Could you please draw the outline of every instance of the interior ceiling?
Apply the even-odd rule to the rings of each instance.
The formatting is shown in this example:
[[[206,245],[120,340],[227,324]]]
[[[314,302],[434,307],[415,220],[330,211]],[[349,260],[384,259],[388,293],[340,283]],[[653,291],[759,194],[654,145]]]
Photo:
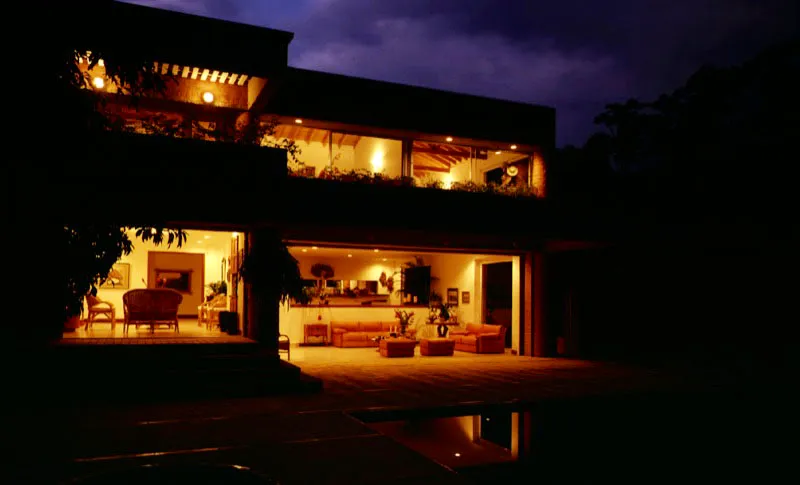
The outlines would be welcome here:
[[[303,141],[307,143],[316,142],[322,143],[324,147],[328,145],[330,131],[314,128],[305,127],[298,124],[281,124],[276,127],[274,137],[279,138],[285,138],[297,141]],[[362,136],[356,135],[332,132],[332,143],[338,147],[347,146],[356,147]]]
[[[419,141],[414,141],[412,148],[414,170],[426,171],[436,171],[449,172],[452,166],[470,159],[471,153],[471,148],[457,145],[437,144]]]
[[[217,70],[203,69],[196,67],[175,64],[154,62],[154,70],[163,75],[169,75],[189,79],[207,81],[214,83],[242,86],[246,86],[249,79],[248,74],[243,74],[224,72]]]
[[[313,249],[314,246],[291,246],[289,249],[290,253],[297,258],[309,257],[320,258],[343,259],[348,258],[348,254],[352,254],[353,258],[362,259],[373,259],[381,261],[385,258],[389,261],[394,260],[411,260],[416,256],[423,256],[427,253],[385,250],[380,250],[376,252],[372,249],[341,248],[325,247],[317,247],[317,249]]]

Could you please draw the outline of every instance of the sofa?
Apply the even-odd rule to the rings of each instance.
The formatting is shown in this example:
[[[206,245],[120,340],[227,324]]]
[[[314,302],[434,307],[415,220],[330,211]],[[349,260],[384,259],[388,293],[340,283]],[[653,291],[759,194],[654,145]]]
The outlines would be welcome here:
[[[448,336],[455,342],[455,350],[476,353],[505,353],[505,339],[506,327],[501,325],[479,324],[468,323],[464,329],[455,329],[450,331]]]
[[[399,327],[397,321],[393,320],[391,321],[331,321],[332,345],[338,347],[377,347],[379,344],[372,339],[379,336],[388,336],[392,328]],[[408,327],[408,332],[413,339],[415,335],[415,328]]]

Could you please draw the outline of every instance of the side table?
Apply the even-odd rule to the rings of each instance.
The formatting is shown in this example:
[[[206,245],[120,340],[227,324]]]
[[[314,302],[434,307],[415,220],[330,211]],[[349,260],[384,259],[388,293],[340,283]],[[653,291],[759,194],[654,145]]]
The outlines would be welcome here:
[[[310,323],[304,325],[304,334],[303,345],[319,345],[328,346],[328,325],[321,323]],[[309,337],[314,337],[318,338],[321,337],[321,343],[309,342]]]

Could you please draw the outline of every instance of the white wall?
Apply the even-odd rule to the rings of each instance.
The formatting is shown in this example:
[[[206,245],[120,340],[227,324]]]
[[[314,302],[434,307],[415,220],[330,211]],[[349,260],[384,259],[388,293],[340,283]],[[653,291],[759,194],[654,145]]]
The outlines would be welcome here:
[[[136,237],[134,231],[130,231],[129,236],[133,242],[134,247],[132,253],[122,257],[119,262],[130,263],[130,288],[126,289],[117,289],[103,288],[98,290],[98,297],[114,304],[117,310],[117,317],[122,319],[123,315],[122,295],[130,289],[147,288],[148,270],[148,251],[184,253],[201,253],[206,255],[204,276],[205,284],[220,280],[221,259],[228,256],[230,252],[230,233],[213,233],[213,240],[205,240],[198,231],[188,231],[188,239],[181,249],[174,244],[169,248],[164,244],[156,246],[151,242],[143,242]]]

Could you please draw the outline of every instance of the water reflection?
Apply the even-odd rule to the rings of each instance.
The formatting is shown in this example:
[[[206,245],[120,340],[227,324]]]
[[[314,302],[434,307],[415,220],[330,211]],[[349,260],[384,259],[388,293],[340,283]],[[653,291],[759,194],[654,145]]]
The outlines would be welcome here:
[[[451,417],[425,418],[415,418],[406,420],[369,423],[368,426],[383,434],[437,462],[452,469],[510,462],[517,460],[522,452],[530,446],[524,439],[530,434],[524,432],[525,427],[530,425],[530,412],[513,412],[493,411],[481,414]]]

